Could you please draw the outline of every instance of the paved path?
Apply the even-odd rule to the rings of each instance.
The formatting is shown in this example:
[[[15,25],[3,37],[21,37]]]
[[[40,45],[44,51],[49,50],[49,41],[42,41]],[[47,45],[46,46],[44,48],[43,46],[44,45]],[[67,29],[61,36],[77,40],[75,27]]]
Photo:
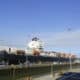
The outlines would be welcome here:
[[[80,68],[76,69],[72,69],[71,72],[80,72]]]
[[[33,78],[32,76],[32,80],[54,80],[60,76],[56,74],[54,78],[53,76],[49,74],[47,75],[40,76]],[[74,69],[67,71],[70,72],[80,72],[80,68],[76,69]],[[25,78],[21,79],[17,79],[20,80],[27,80],[27,78],[23,79]]]
[[[46,76],[42,76],[37,78],[31,79],[34,80],[55,80],[58,76],[57,74],[56,77],[52,77],[51,75],[44,75]],[[80,72],[80,68],[76,69],[73,69],[69,71],[71,72]]]
[[[46,76],[42,76],[31,80],[56,80],[50,75],[44,75]]]

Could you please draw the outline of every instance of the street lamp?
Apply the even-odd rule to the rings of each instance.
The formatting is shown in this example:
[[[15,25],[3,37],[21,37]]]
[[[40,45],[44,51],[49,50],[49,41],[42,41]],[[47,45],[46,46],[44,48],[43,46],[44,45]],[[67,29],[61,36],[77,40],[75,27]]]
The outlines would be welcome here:
[[[51,74],[53,78],[53,63],[51,63]]]
[[[71,60],[72,55],[70,53],[69,60],[70,66],[70,70],[72,70],[72,58]]]

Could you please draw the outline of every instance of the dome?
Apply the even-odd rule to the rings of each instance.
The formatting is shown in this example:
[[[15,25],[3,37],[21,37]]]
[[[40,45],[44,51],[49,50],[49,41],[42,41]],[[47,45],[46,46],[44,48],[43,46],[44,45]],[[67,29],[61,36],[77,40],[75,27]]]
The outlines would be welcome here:
[[[33,40],[31,41],[38,41],[40,39],[36,37],[35,37],[31,39]]]
[[[31,52],[36,51],[37,52],[38,51],[39,52],[43,50],[43,46],[42,41],[39,40],[39,38],[34,37],[36,38],[32,38],[32,41],[30,41],[27,48],[28,52]]]
[[[38,41],[31,41],[28,45],[29,48],[39,48],[41,45],[42,44]]]

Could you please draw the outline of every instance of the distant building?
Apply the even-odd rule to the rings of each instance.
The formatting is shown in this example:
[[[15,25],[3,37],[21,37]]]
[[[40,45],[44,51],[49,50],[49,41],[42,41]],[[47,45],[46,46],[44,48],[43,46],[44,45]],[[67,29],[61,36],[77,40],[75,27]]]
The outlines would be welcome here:
[[[37,53],[38,52],[39,53],[43,51],[43,46],[42,42],[39,38],[35,37],[33,38],[31,38],[33,39],[29,42],[27,50],[27,53],[32,54],[36,52]]]
[[[9,53],[15,53],[16,51],[17,49],[18,51],[18,48],[5,46],[0,46],[0,51],[7,51]]]

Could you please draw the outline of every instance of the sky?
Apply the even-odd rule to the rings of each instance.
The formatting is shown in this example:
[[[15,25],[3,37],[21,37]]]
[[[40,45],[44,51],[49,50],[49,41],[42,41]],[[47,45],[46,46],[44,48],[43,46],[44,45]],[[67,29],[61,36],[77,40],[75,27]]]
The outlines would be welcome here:
[[[80,0],[0,0],[0,45],[6,45],[10,46],[21,47],[22,48],[27,47],[27,43],[31,40],[32,37],[36,36],[40,38],[43,42],[45,51],[46,50],[67,52],[69,53],[73,53],[79,56],[80,56]]]

